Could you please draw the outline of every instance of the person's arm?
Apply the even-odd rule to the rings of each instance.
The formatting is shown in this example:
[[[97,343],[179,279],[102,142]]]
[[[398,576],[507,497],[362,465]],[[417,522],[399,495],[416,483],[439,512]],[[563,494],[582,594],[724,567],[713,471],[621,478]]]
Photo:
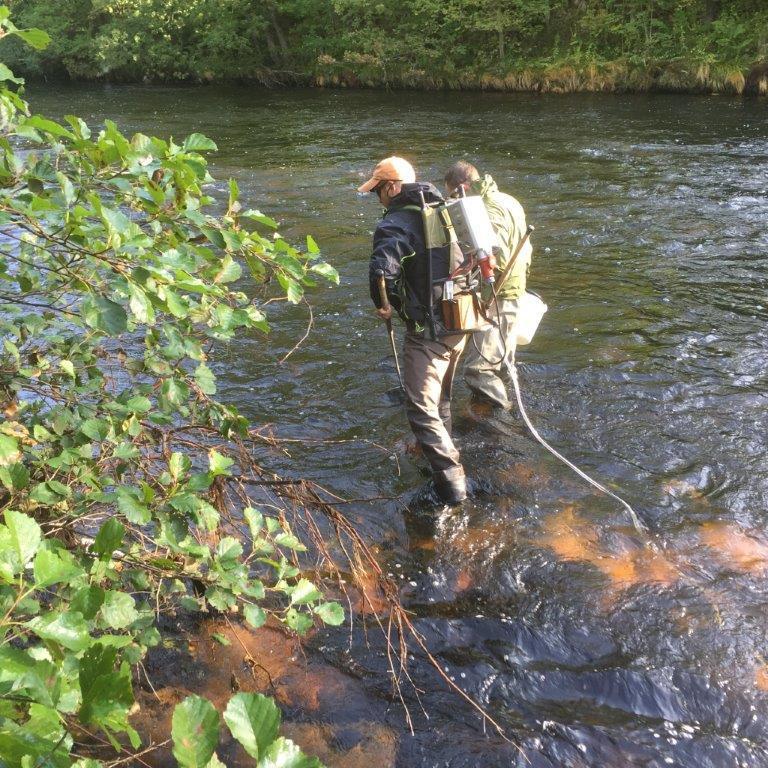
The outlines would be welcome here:
[[[374,235],[372,256],[370,260],[369,279],[370,294],[376,308],[381,310],[381,299],[379,294],[378,283],[379,272],[383,272],[389,300],[393,308],[399,311],[400,307],[400,297],[395,288],[395,282],[400,276],[402,259],[412,254],[413,249],[408,232],[394,221],[389,221],[385,219],[378,225]]]

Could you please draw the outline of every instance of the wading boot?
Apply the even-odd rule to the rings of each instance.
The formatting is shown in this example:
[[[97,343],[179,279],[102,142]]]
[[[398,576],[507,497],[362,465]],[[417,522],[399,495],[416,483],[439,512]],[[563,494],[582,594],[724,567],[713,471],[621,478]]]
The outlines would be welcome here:
[[[467,486],[465,473],[461,464],[448,469],[433,473],[433,481],[435,489],[440,500],[444,503],[452,506],[458,504],[467,498]]]

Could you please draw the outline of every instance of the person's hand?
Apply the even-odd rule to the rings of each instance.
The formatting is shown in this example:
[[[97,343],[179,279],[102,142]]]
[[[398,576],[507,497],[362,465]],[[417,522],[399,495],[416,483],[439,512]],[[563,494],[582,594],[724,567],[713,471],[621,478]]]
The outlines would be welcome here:
[[[379,318],[386,321],[391,319],[392,315],[392,310],[391,306],[385,309],[381,308],[376,309],[376,313]]]

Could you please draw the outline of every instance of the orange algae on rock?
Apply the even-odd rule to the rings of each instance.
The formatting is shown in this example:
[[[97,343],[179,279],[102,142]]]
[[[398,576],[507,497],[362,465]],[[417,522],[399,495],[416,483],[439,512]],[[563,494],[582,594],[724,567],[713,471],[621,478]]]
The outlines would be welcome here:
[[[721,521],[705,523],[701,528],[699,534],[702,542],[716,552],[717,556],[724,566],[745,572],[756,574],[763,574],[768,568],[768,543],[757,536],[749,534],[735,524]]]
[[[624,546],[617,550],[611,551],[599,544],[599,532],[596,526],[577,514],[573,506],[567,506],[562,512],[545,519],[543,535],[535,542],[552,550],[561,560],[585,562],[593,566],[609,579],[612,586],[618,588],[628,587],[640,583],[656,583],[669,585],[680,579],[680,570],[665,553],[652,551],[648,547],[636,546]]]

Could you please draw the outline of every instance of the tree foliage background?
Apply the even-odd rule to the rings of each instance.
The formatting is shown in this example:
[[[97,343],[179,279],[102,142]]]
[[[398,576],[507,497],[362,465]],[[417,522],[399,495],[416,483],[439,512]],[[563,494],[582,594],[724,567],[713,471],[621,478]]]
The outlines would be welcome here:
[[[374,84],[493,85],[492,77],[561,66],[599,67],[613,64],[614,85],[640,87],[665,84],[654,68],[667,66],[669,87],[674,87],[675,71],[682,87],[716,85],[717,73],[724,79],[739,72],[746,77],[757,64],[768,60],[768,5],[762,0],[14,0],[13,11],[23,23],[50,31],[55,41],[44,53],[14,48],[15,63],[27,74],[64,74],[76,78],[105,78],[113,80],[184,80],[253,79],[268,82],[288,80]],[[525,78],[506,84],[526,88]],[[645,80],[630,73],[651,73]]]

